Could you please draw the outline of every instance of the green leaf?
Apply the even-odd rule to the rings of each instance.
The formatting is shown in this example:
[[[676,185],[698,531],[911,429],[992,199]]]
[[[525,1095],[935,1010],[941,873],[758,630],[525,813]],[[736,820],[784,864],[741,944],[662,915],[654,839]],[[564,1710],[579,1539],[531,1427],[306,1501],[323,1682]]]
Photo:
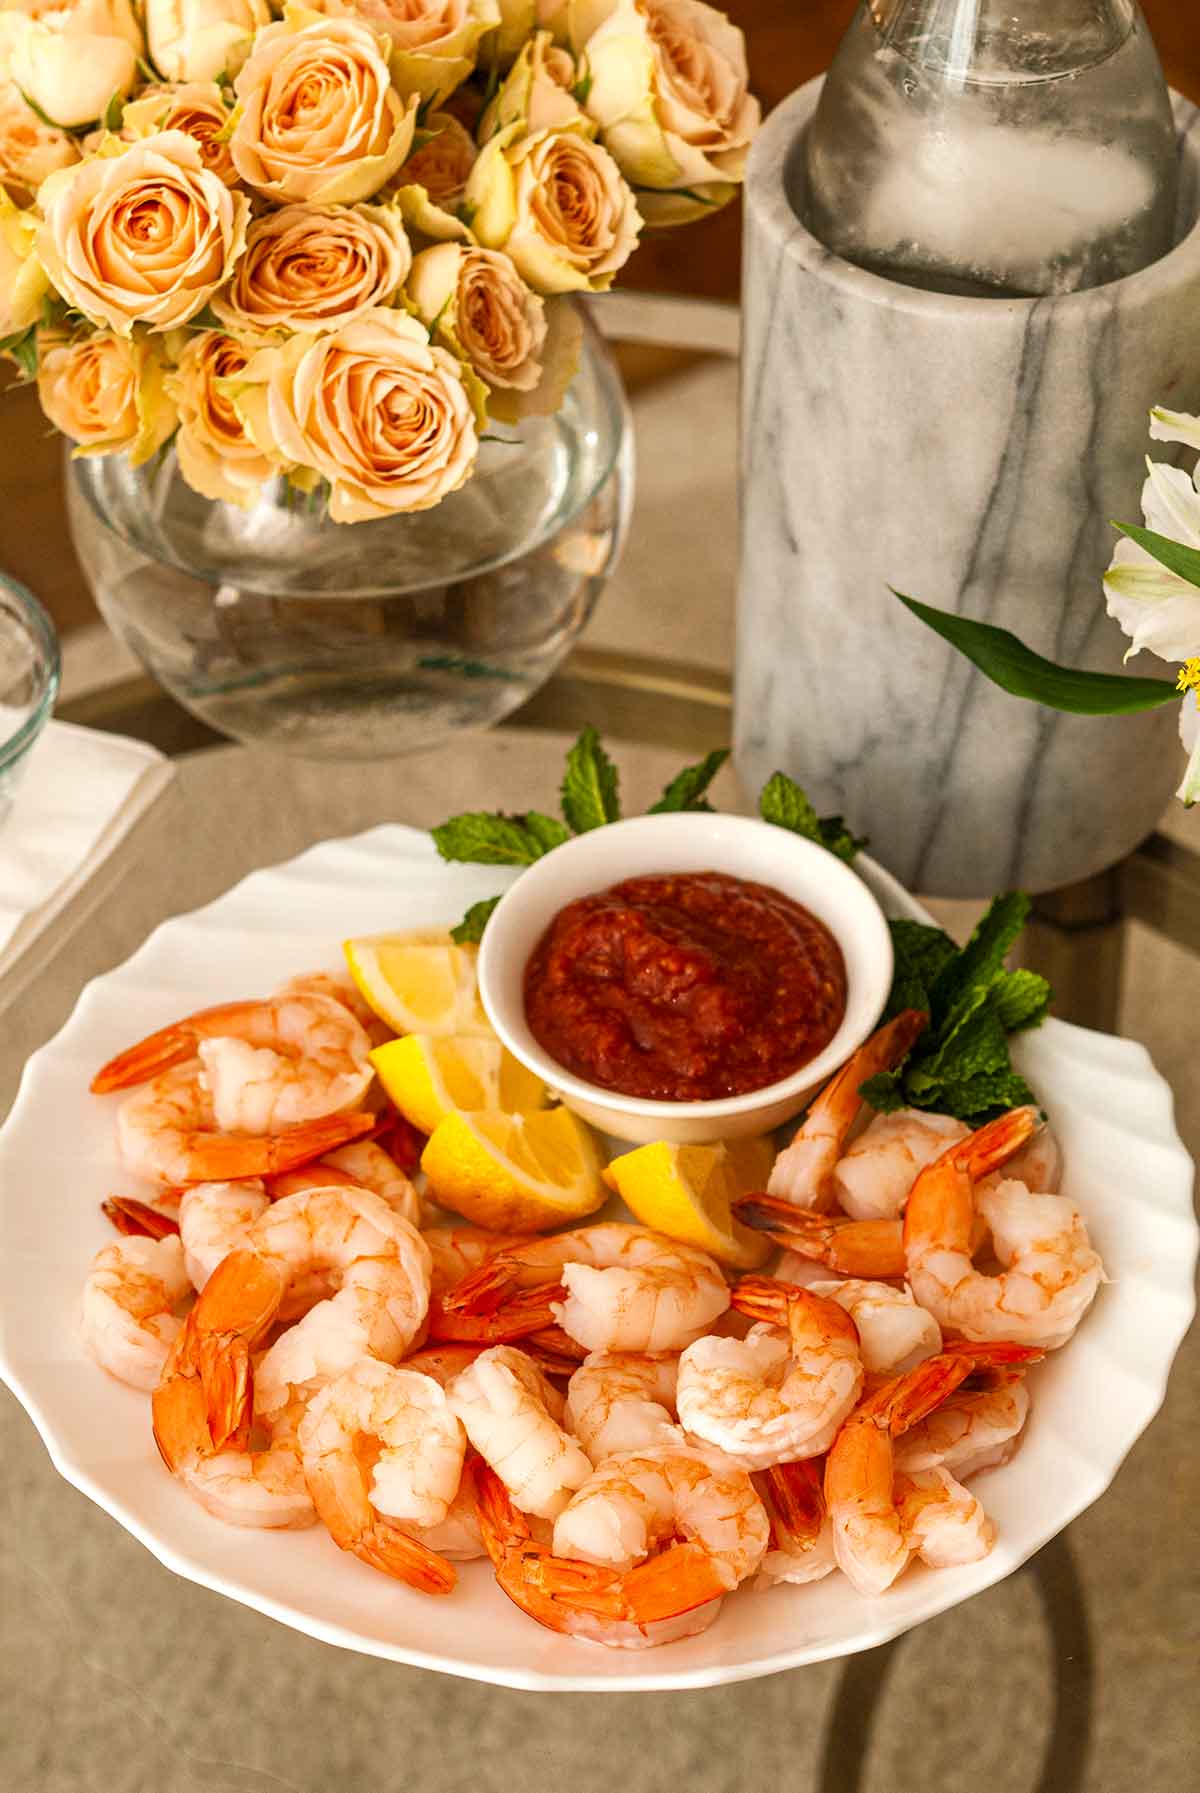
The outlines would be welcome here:
[[[589,725],[581,733],[568,754],[561,790],[562,813],[573,832],[578,835],[621,818],[617,770],[602,747],[597,730]]]
[[[543,854],[566,843],[570,838],[570,833],[567,827],[556,818],[536,811],[526,812],[523,818],[524,826],[539,844]]]
[[[908,1008],[930,1010],[930,993],[938,975],[949,961],[956,957],[959,949],[949,935],[937,927],[902,919],[889,922],[895,960],[892,987],[883,1019],[888,1020]]]
[[[487,922],[500,900],[499,895],[475,903],[469,907],[460,923],[451,930],[451,937],[458,945],[479,943]]]
[[[860,1096],[877,1112],[883,1114],[894,1112],[908,1105],[904,1091],[902,1074],[898,1072],[884,1072],[864,1081],[859,1087]]]
[[[1002,974],[993,987],[993,998],[996,1003],[1002,1024],[1008,1034],[1040,1024],[1047,1014],[1052,995],[1051,987],[1045,978],[1027,969],[1019,969]]]
[[[1122,524],[1114,521],[1113,526],[1175,574],[1194,586],[1200,587],[1200,552],[1172,539],[1139,526]]]
[[[111,97],[102,115],[100,122],[103,129],[107,132],[115,133],[119,131],[124,108],[124,97],[120,89],[116,89]]]
[[[28,381],[36,378],[38,362],[37,326],[31,326],[25,331],[0,340],[0,356],[8,356],[18,367],[22,379]]]
[[[584,63],[583,72],[572,89],[572,96],[581,108],[585,108],[593,85],[594,76]]]
[[[460,202],[457,208],[457,216],[468,230],[472,229],[478,210],[478,205],[465,200]]]
[[[768,781],[760,794],[759,807],[760,814],[765,821],[787,829],[811,840],[820,842],[820,824],[814,807],[802,789],[784,773],[777,771]]]
[[[1058,665],[1033,652],[1008,630],[927,606],[897,591],[893,593],[915,617],[956,648],[993,682],[1009,694],[1072,714],[1101,715],[1132,713],[1157,707],[1179,697],[1173,681],[1081,671]]]
[[[712,781],[729,757],[729,750],[717,750],[710,753],[699,763],[686,767],[667,785],[658,801],[650,807],[649,814],[699,810],[708,812],[711,808],[704,795]]]
[[[451,818],[430,832],[438,851],[445,860],[493,864],[526,865],[541,857],[546,850],[536,828],[531,828],[524,817],[482,812],[466,812]]]
[[[1019,891],[996,897],[961,952],[943,967],[931,991],[931,1012],[935,1028],[949,1024],[954,1011],[961,1008],[976,993],[989,987],[1003,971],[1005,958],[1023,928],[1031,906],[1029,898]]]
[[[61,132],[67,132],[67,128],[51,118],[35,100],[23,89],[17,86],[17,90],[24,102],[43,124],[49,128]]]
[[[867,837],[855,837],[848,828],[840,815],[820,818],[818,826],[820,842],[838,858],[849,864],[867,844]]]

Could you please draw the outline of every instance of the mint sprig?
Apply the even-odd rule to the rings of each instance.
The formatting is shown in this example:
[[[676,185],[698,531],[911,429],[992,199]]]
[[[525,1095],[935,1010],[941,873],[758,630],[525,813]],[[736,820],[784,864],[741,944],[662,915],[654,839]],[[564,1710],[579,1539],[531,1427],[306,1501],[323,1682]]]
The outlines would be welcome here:
[[[560,793],[563,821],[535,810],[519,814],[468,811],[452,817],[432,830],[432,837],[443,860],[516,866],[528,865],[571,838],[621,819],[619,774],[593,726],[584,728],[568,753]],[[802,789],[783,773],[776,773],[762,793],[760,812],[766,820],[811,839],[849,863],[864,843],[853,836],[838,816],[820,818]],[[719,749],[683,769],[670,781],[649,813],[712,810],[706,796],[710,785],[730,756],[727,749]],[[499,897],[474,904],[452,935],[460,943],[477,943]]]
[[[885,1019],[910,1007],[926,1009],[932,1021],[902,1066],[865,1081],[860,1093],[880,1113],[910,1106],[953,1115],[976,1126],[1000,1112],[1036,1099],[1010,1062],[1009,1035],[1042,1022],[1052,996],[1047,980],[1028,970],[1007,971],[1003,962],[1029,915],[1029,899],[1019,892],[998,896],[962,950],[940,929],[905,920],[889,923],[895,954],[895,969]]]
[[[620,819],[619,777],[616,768],[602,746],[597,730],[589,725],[582,732],[568,754],[560,793],[562,813],[572,831],[578,835]]]

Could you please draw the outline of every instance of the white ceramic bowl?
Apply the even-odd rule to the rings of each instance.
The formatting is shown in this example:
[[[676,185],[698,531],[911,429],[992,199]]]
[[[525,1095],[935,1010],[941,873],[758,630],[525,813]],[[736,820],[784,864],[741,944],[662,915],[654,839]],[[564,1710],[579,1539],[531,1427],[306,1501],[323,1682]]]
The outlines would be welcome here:
[[[765,1133],[798,1113],[809,1097],[870,1033],[887,1000],[893,969],[891,937],[879,903],[856,873],[824,849],[773,824],[729,815],[686,812],[643,817],[602,827],[559,847],[525,871],[500,901],[484,932],[477,969],[482,1002],[497,1033],[510,1051],[558,1094],[566,1105],[602,1131],[630,1142],[699,1143]],[[790,1077],[740,1096],[697,1102],[672,1102],[630,1097],[576,1077],[543,1050],[527,1026],[522,986],[527,962],[552,918],[570,902],[637,875],[715,871],[776,887],[823,921],[841,946],[847,973],[847,1008],[842,1022],[830,1045]]]

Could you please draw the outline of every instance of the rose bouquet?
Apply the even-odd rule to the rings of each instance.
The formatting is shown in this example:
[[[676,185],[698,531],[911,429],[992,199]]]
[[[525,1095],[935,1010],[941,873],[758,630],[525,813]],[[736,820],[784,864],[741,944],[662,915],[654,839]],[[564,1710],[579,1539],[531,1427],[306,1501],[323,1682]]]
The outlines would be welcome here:
[[[305,492],[326,488],[329,516],[340,523],[429,508],[469,479],[487,426],[557,409],[576,365],[580,326],[569,295],[607,290],[632,252],[642,228],[702,217],[735,195],[760,110],[748,91],[743,35],[703,0],[318,0],[274,11],[262,0],[0,0],[0,347],[36,385],[45,415],[86,454],[127,453],[136,466],[174,442],[180,474],[202,496],[248,507],[278,478]]]

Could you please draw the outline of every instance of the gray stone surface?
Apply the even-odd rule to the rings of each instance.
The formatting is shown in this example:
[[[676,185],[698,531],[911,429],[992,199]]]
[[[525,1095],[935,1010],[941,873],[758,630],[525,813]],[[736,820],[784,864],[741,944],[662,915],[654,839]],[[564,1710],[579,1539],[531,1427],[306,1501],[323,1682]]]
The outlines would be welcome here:
[[[1110,518],[1137,521],[1149,406],[1200,409],[1200,372],[1190,325],[1200,299],[1200,227],[1158,264],[1122,282],[1063,298],[982,301],[916,291],[852,267],[824,249],[793,212],[795,145],[820,89],[812,82],[773,113],[755,144],[747,180],[743,343],[742,542],[738,613],[737,757],[744,778],[759,784],[777,764],[807,777],[819,807],[855,815],[881,857],[909,886],[948,895],[978,895],[1012,884],[1038,889],[1080,878],[1123,856],[1149,828],[1172,788],[1171,710],[1115,720],[1067,718],[1011,701],[897,605],[889,584],[939,607],[1009,628],[1050,659],[1117,672],[1125,641],[1105,616],[1099,581],[1114,542]],[[1200,149],[1195,108],[1180,105],[1190,176]]]

